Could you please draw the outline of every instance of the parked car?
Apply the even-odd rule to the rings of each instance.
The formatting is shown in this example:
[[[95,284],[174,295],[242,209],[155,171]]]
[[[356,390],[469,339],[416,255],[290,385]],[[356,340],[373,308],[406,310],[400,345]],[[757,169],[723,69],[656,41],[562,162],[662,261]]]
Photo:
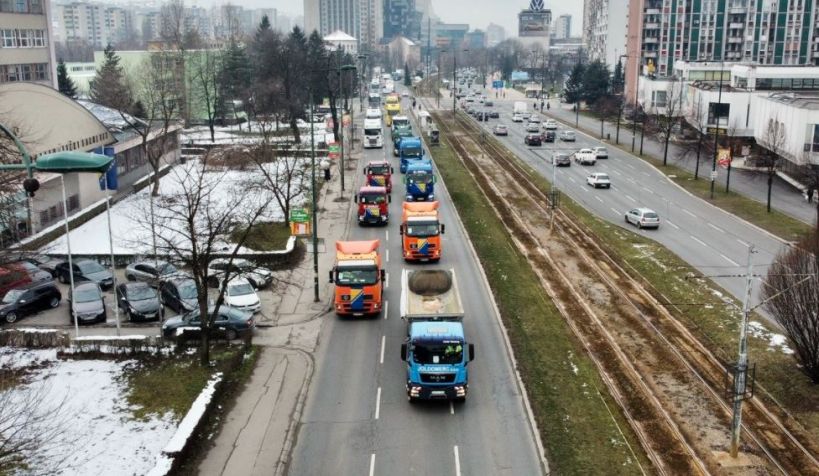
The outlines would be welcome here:
[[[134,322],[139,321],[160,320],[163,315],[163,309],[159,299],[158,292],[145,282],[130,282],[119,284],[116,289],[117,304],[128,316],[130,321]]]
[[[610,188],[611,184],[608,174],[604,173],[593,173],[586,177],[587,184],[591,185],[595,188],[601,187],[602,188]]]
[[[211,279],[209,283],[210,287],[218,287],[220,282],[224,280],[226,272],[230,269],[230,277],[241,276],[247,279],[253,287],[259,289],[267,287],[272,281],[272,271],[263,267],[259,267],[245,259],[233,259],[231,264],[227,258],[218,258],[211,261],[209,268],[209,275]]]
[[[196,285],[194,280],[190,278],[175,278],[160,283],[158,289],[160,302],[169,307],[178,313],[185,313],[195,309],[199,306],[198,301]]]
[[[83,282],[74,286],[73,294],[69,290],[68,305],[70,322],[74,324],[75,320],[80,324],[105,323],[107,316],[104,300],[100,286],[95,282]]]
[[[542,145],[541,138],[539,134],[527,134],[524,138],[524,142],[526,145],[533,146],[540,146]]]
[[[38,267],[38,268],[51,274],[52,278],[56,277],[56,267],[62,260],[44,255],[25,255],[21,257],[21,260],[32,264]]]
[[[142,261],[129,264],[126,268],[125,273],[126,280],[144,282],[154,287],[158,286],[159,282],[169,279],[176,276],[185,276],[186,274],[177,269],[174,265],[165,261],[158,260],[156,261]]]
[[[559,136],[562,141],[569,142],[575,142],[576,138],[575,131],[565,130],[560,132]]]
[[[14,323],[19,319],[27,315],[33,314],[42,309],[55,308],[59,306],[62,297],[60,291],[50,279],[49,281],[31,284],[23,288],[13,289],[7,292],[4,296],[0,305],[0,319],[8,323]]]
[[[231,279],[226,285],[224,301],[230,306],[247,312],[254,313],[259,312],[261,308],[261,302],[254,288],[247,279],[241,277],[237,277]]]
[[[539,132],[540,128],[538,123],[530,122],[529,122],[525,128],[525,132],[535,133]]]
[[[557,152],[552,155],[552,163],[557,166],[571,166],[571,159],[569,155],[565,153],[561,152]]]
[[[583,148],[574,153],[574,158],[575,162],[581,165],[595,165],[596,161],[596,157],[594,153],[591,149],[587,148]]]
[[[212,329],[214,333],[223,332],[229,341],[248,333],[252,333],[255,327],[255,322],[251,314],[228,306],[220,306],[218,313],[214,320]],[[164,337],[168,338],[172,338],[176,337],[178,328],[199,328],[201,324],[199,309],[195,309],[185,314],[170,318],[162,325],[162,332]],[[213,308],[209,308],[209,313],[213,316]]]
[[[551,119],[549,119],[544,122],[542,126],[544,130],[557,130],[558,127],[557,122]]]
[[[549,131],[544,131],[541,135],[543,141],[546,142],[555,142],[556,138],[556,134],[554,131],[548,130]]]
[[[89,259],[79,259],[73,261],[73,274],[75,283],[79,282],[88,281],[99,284],[102,289],[110,289],[113,285],[113,277],[112,273],[97,262]],[[66,284],[70,282],[69,267],[67,261],[62,261],[55,269],[57,273],[58,280],[62,283]]]
[[[594,147],[592,150],[594,151],[596,159],[600,160],[601,159],[608,159],[608,155],[607,148],[605,147]]]
[[[644,228],[659,228],[660,224],[660,219],[658,214],[652,210],[647,208],[636,208],[628,211],[625,215],[625,221],[636,226],[641,229]]]
[[[26,261],[11,263],[0,266],[0,296],[4,296],[10,290],[27,286],[34,283],[47,282],[52,280],[51,274]]]
[[[508,130],[506,126],[502,124],[497,124],[493,129],[493,134],[497,136],[507,136],[508,134]]]

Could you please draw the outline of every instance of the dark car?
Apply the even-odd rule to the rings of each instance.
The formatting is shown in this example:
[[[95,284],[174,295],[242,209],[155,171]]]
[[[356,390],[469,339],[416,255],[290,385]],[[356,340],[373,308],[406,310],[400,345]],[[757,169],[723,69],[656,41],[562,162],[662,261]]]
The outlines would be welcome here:
[[[556,134],[555,131],[551,130],[547,130],[542,133],[542,138],[543,142],[555,142],[556,138]]]
[[[500,112],[496,110],[492,110],[489,114],[490,118],[500,118]]]
[[[13,323],[24,316],[32,314],[42,309],[55,308],[59,306],[62,297],[60,292],[52,281],[47,281],[33,284],[23,288],[10,290],[5,295],[0,306],[0,318],[8,323]]]
[[[159,298],[161,303],[169,307],[179,314],[188,312],[198,308],[197,291],[195,281],[189,278],[180,278],[161,282],[159,286]]]
[[[227,339],[231,340],[253,332],[255,326],[255,322],[251,314],[228,306],[221,306],[213,324],[212,330],[216,333],[224,333]],[[176,337],[178,330],[182,328],[189,328],[193,331],[201,325],[199,309],[196,309],[183,315],[174,317],[169,319],[163,324],[162,329],[163,336],[167,338],[172,338]],[[212,314],[213,308],[208,311]]]
[[[119,284],[116,289],[117,305],[128,314],[129,320],[133,322],[137,321],[160,320],[163,315],[163,309],[159,299],[158,292],[146,283],[140,282],[134,282]]]
[[[113,277],[112,273],[97,262],[89,259],[81,259],[73,261],[73,267],[74,283],[88,281],[98,284],[103,289],[110,289],[113,285]],[[58,280],[62,283],[66,284],[70,282],[69,268],[67,260],[57,265],[56,270]]]
[[[94,282],[84,282],[79,284],[75,285],[73,295],[69,290],[69,315],[71,324],[76,319],[79,324],[83,324],[104,323],[107,319],[107,315],[103,296],[99,285]]]
[[[542,145],[541,136],[538,134],[530,133],[532,134],[527,134],[524,138],[524,142],[526,145],[533,146],[540,146]]]
[[[21,261],[0,266],[0,296],[4,296],[9,290],[25,287],[31,284],[52,281],[51,274],[38,268],[29,262]]]
[[[144,261],[133,263],[127,266],[125,272],[125,277],[130,281],[135,281],[144,282],[155,287],[161,282],[177,276],[185,276],[185,274],[177,269],[174,265],[165,261],[157,260],[159,261]]]
[[[557,166],[571,166],[571,158],[569,154],[561,152],[557,152],[552,155],[552,163]]]
[[[38,267],[38,268],[51,274],[52,278],[56,276],[56,267],[62,260],[44,255],[26,255],[20,258],[21,260],[32,264]]]

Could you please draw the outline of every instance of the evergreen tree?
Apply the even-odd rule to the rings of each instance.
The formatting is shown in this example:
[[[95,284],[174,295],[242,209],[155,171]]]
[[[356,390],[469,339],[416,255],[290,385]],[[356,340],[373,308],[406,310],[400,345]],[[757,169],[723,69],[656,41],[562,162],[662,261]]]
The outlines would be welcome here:
[[[327,88],[327,78],[328,72],[320,70],[323,68],[327,68],[329,55],[324,42],[318,31],[314,30],[310,35],[307,41],[307,63],[311,69],[308,73],[308,90],[313,92],[313,105],[321,103]]]
[[[581,90],[581,98],[591,105],[595,104],[598,100],[608,95],[610,88],[610,76],[607,66],[599,60],[595,60],[586,67],[583,76]]]
[[[405,63],[404,68],[404,85],[409,87],[412,84],[410,76],[409,68],[407,63]]]
[[[69,98],[76,99],[77,95],[76,85],[68,75],[66,66],[61,57],[58,62],[57,70],[58,84],[58,90]]]
[[[101,67],[97,70],[95,78],[90,81],[89,88],[89,95],[92,102],[116,109],[125,111],[130,109],[130,97],[125,83],[124,74],[121,66],[119,57],[111,44],[104,49],[104,61]]]
[[[615,66],[614,71],[612,77],[611,87],[614,94],[618,94],[622,93],[624,85],[624,71],[622,61],[622,59],[618,59],[618,61]]]
[[[568,103],[577,103],[582,99],[583,87],[583,79],[585,68],[582,63],[578,62],[572,70],[566,82],[565,89],[565,98]]]
[[[224,119],[227,112],[225,108],[228,101],[237,100],[241,100],[246,97],[250,88],[251,76],[251,64],[246,52],[244,46],[236,42],[231,42],[222,54],[221,69],[218,75],[218,85],[219,97],[216,98],[216,104],[217,115]]]
[[[267,15],[263,15],[258,28],[258,32],[270,31],[271,29],[271,24]]]

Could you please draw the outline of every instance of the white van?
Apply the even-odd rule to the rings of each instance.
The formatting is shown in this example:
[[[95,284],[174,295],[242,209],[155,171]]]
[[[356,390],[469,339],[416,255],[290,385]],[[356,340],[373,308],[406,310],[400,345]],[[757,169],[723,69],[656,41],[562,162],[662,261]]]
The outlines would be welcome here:
[[[382,123],[380,119],[367,118],[364,122],[364,133],[363,142],[364,148],[383,148],[383,140]]]

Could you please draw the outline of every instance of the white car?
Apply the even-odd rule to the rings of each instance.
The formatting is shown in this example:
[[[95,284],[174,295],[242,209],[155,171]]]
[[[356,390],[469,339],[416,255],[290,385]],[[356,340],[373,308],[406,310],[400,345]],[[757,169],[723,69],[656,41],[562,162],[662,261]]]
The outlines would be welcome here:
[[[610,188],[611,184],[608,174],[604,173],[591,173],[587,178],[587,183],[595,188],[601,187],[604,188]]]
[[[635,225],[639,228],[659,228],[660,224],[660,219],[658,214],[652,210],[647,208],[636,208],[628,211],[625,215],[625,222]]]
[[[262,289],[270,285],[273,279],[273,275],[271,270],[257,266],[246,259],[238,258],[233,259],[232,261],[226,258],[217,258],[212,260],[208,267],[209,283],[210,287],[218,287],[221,280],[229,273],[228,277],[241,277],[247,279],[251,285],[258,289]]]
[[[512,121],[517,123],[522,122],[524,122],[524,118],[522,114],[518,113],[514,113],[512,117]]]
[[[576,136],[574,132],[575,131],[565,130],[559,133],[559,137],[561,141],[570,142],[575,142],[576,140]]]
[[[539,132],[539,124],[534,122],[529,122],[525,128],[526,132],[531,132],[535,133]]]
[[[543,124],[543,129],[546,130],[557,130],[558,126],[556,122],[556,121],[549,119],[550,120],[546,120]]]
[[[529,122],[531,123],[535,123],[540,124],[541,122],[541,121],[538,115],[534,114],[531,114],[529,118]]]
[[[594,147],[593,150],[595,153],[595,155],[598,160],[603,159],[608,159],[608,152],[606,147]]]
[[[591,149],[585,148],[577,151],[574,155],[574,161],[581,165],[595,165],[596,161],[596,157],[594,153]]]
[[[382,118],[382,114],[381,109],[377,108],[368,108],[366,112],[365,120],[366,119],[376,119],[381,120]]]
[[[255,313],[259,312],[261,308],[261,302],[253,286],[247,279],[240,277],[236,277],[227,282],[224,297],[224,302],[229,306],[246,312]]]

